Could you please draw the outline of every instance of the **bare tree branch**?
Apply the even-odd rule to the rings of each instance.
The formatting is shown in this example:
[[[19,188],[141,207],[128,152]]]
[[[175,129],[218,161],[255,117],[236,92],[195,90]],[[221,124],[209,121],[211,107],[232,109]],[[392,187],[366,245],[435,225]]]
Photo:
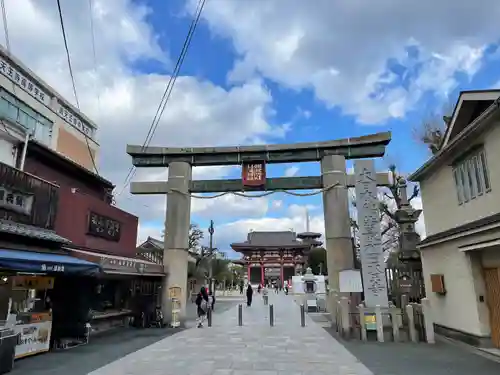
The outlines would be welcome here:
[[[410,202],[415,198],[418,197],[419,193],[420,193],[419,188],[417,185],[414,185],[412,194],[411,195],[408,199],[409,203]]]

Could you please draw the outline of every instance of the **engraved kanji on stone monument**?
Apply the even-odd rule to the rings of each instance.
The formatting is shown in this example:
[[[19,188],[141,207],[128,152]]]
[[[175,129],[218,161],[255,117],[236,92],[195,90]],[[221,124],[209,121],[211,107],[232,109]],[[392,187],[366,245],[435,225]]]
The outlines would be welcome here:
[[[363,285],[366,307],[373,307],[379,305],[382,307],[388,307],[387,287],[385,271],[386,267],[382,245],[380,222],[379,202],[377,194],[376,174],[373,160],[360,160],[354,162],[356,202],[359,228],[360,244],[360,257],[362,269]]]

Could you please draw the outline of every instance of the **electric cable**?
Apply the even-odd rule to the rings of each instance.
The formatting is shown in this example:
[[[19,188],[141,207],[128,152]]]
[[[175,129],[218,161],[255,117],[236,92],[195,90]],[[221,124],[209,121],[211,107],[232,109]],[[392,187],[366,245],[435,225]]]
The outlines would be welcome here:
[[[146,137],[141,149],[144,150],[150,143],[159,125],[162,115],[171,96],[172,91],[185,58],[187,54],[193,36],[199,22],[200,17],[206,2],[206,0],[199,0],[193,19],[191,23],[173,72],[168,82],[159,104],[152,122],[147,133]],[[127,187],[134,176],[135,176],[136,170],[135,166],[132,166],[129,170],[125,178],[122,189],[120,191],[117,196],[121,195]]]
[[[73,92],[78,110],[81,111],[78,97],[77,93],[75,80],[68,44],[66,33],[61,5],[60,0],[56,0],[57,4],[61,29],[64,43],[68,66],[72,84]],[[95,170],[95,174],[99,174],[95,159],[90,146],[87,134],[82,132],[84,136],[91,161]]]
[[[8,52],[10,53],[11,52],[10,47],[9,30],[8,29],[7,17],[5,4],[5,0],[1,0],[2,15],[3,21],[4,31],[6,43],[6,47]]]

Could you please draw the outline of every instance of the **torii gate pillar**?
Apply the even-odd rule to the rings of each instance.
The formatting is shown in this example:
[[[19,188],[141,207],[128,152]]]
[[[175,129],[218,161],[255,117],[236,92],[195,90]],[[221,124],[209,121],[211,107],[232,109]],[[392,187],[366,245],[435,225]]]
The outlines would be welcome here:
[[[180,310],[178,313],[178,320],[182,327],[185,323],[186,317],[187,290],[188,244],[190,221],[190,217],[191,199],[189,193],[192,174],[192,169],[190,164],[186,162],[170,162],[168,169],[168,188],[176,190],[175,192],[166,195],[167,203],[165,226],[165,231],[164,254],[163,259],[166,276],[163,280],[162,291],[162,310],[166,322],[172,322],[172,309],[168,291],[170,287],[177,286],[181,288],[180,303]]]
[[[331,312],[335,311],[336,296],[340,296],[339,283],[339,272],[345,270],[354,268],[353,244],[352,244],[347,181],[346,168],[346,161],[344,155],[325,155],[321,161],[321,169],[323,184],[324,188],[334,185],[334,187],[323,192],[324,219],[327,257],[328,274],[329,292],[327,297],[328,309]]]

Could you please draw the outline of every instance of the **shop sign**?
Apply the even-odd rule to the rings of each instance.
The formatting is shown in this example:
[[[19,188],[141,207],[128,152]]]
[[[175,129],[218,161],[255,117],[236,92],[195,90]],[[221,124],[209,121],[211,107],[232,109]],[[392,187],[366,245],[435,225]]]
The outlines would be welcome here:
[[[266,177],[265,162],[245,162],[242,167],[242,178],[243,186],[252,186],[256,187],[265,185],[266,181]]]
[[[117,242],[120,240],[121,232],[121,223],[118,221],[105,216],[94,212],[89,212],[88,234],[99,237],[109,240]]]
[[[14,329],[16,333],[20,333],[20,344],[15,347],[15,358],[20,358],[25,356],[48,351],[50,347],[50,338],[52,325],[52,321],[44,321],[46,322],[41,322],[26,324],[16,325]]]
[[[64,272],[65,270],[65,269],[64,265],[54,265],[48,264],[50,265],[44,264],[42,264],[41,267],[41,271],[46,272]]]
[[[54,277],[34,276],[14,276],[12,281],[13,289],[33,289],[40,290],[49,289],[53,289],[54,283]]]
[[[0,208],[9,210],[26,215],[30,215],[33,206],[34,196],[20,193],[5,187],[0,186]]]
[[[92,139],[93,135],[94,129],[83,121],[74,113],[71,110],[60,104],[57,113],[61,119],[62,119],[70,125],[75,128],[84,133],[84,134]]]
[[[4,59],[0,58],[0,73],[12,82],[20,87],[29,94],[37,100],[47,106],[50,106],[51,97],[47,94],[45,90],[21,73],[18,69],[14,68],[11,64]]]

